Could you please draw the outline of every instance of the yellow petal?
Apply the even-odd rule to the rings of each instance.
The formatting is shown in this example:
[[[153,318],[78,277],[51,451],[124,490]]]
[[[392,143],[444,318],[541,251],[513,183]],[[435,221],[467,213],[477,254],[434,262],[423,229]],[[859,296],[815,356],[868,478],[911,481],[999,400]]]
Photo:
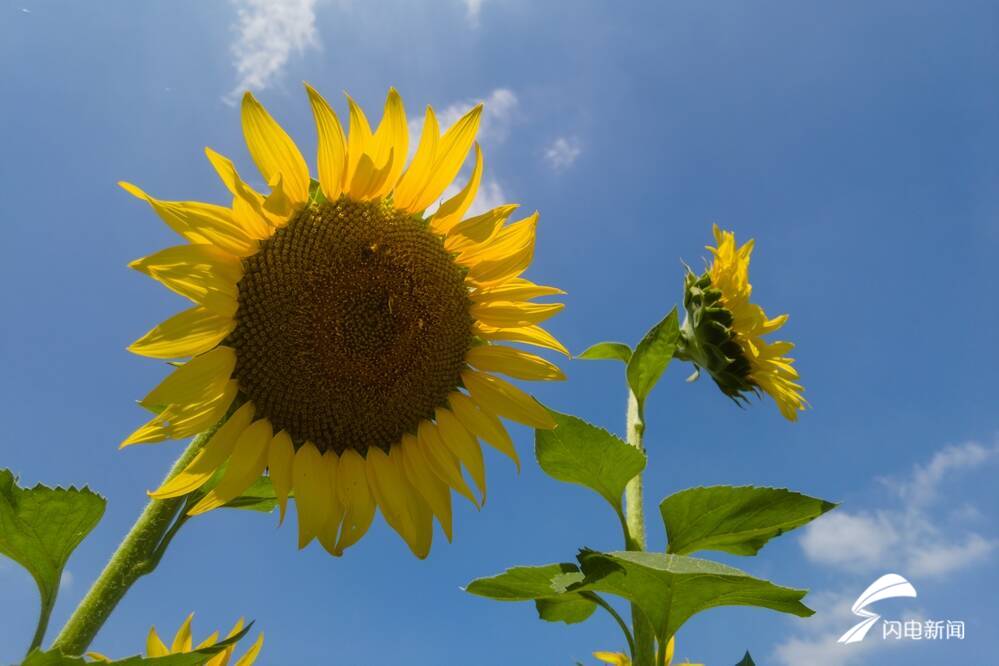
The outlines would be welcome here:
[[[235,368],[236,360],[235,350],[229,347],[220,346],[193,358],[179,366],[169,375],[140,402],[145,408],[154,409],[174,404],[187,405],[207,401],[222,393]]]
[[[458,194],[444,202],[430,219],[430,227],[439,234],[446,234],[458,224],[474,200],[481,181],[483,166],[482,152],[478,144],[475,144],[476,162],[470,180]]]
[[[471,295],[473,301],[481,302],[497,300],[504,301],[521,301],[543,296],[558,295],[563,295],[567,293],[556,287],[539,285],[521,278],[515,278],[508,281],[476,289]]]
[[[199,433],[215,423],[225,414],[238,392],[238,386],[236,380],[231,380],[226,385],[222,393],[217,397],[207,402],[190,405],[168,405],[161,413],[139,428],[121,443],[121,448],[135,444],[154,442],[169,439],[181,439]]]
[[[252,421],[254,414],[253,402],[247,402],[234,412],[212,437],[206,445],[183,471],[162,484],[157,490],[149,493],[151,497],[159,500],[186,495],[202,486],[230,456],[235,446],[237,439]]]
[[[193,649],[198,650],[206,647],[210,647],[214,645],[217,641],[219,637],[219,632],[215,631],[207,637]]]
[[[327,469],[323,464],[322,455],[312,442],[306,442],[296,452],[293,469],[293,483],[298,517],[299,537],[298,547],[301,549],[308,545],[318,534],[325,522],[329,512],[326,488],[329,478]]]
[[[462,474],[459,463],[442,441],[437,425],[426,419],[419,424],[417,435],[417,442],[430,468],[439,479],[465,497],[478,507],[478,500],[468,486]]]
[[[318,137],[317,160],[319,180],[324,194],[331,201],[335,201],[343,191],[343,184],[346,167],[347,151],[346,139],[341,125],[335,113],[322,96],[306,83],[306,87],[316,124]]]
[[[151,657],[157,657],[170,655],[170,653],[166,646],[156,632],[155,627],[151,627],[150,631],[147,637],[146,646],[146,656]]]
[[[164,201],[155,199],[134,185],[120,180],[119,185],[135,197],[145,200],[164,221],[178,234],[195,244],[213,244],[232,255],[243,257],[257,252],[258,245],[232,219],[231,210],[220,206],[193,201]]]
[[[109,662],[112,660],[108,657],[100,653],[92,651],[85,652],[86,657],[94,661],[101,662]]]
[[[413,435],[407,434],[402,437],[399,447],[402,457],[404,470],[411,484],[425,500],[441,526],[449,543],[452,539],[452,510],[450,488],[434,474],[422,449]]]
[[[293,464],[296,453],[290,435],[283,429],[273,437],[268,452],[268,472],[280,510],[279,524],[283,523],[285,517],[288,497],[293,481]]]
[[[266,197],[262,206],[263,210],[269,215],[271,219],[276,221],[277,226],[283,225],[294,211],[295,207],[295,202],[286,191],[285,187],[283,174],[278,173],[268,183],[272,192]]]
[[[539,326],[532,326],[515,328],[493,327],[477,322],[472,326],[475,334],[489,341],[515,341],[557,351],[568,357],[571,356],[567,348],[548,332]]]
[[[515,204],[507,204],[492,209],[480,215],[468,218],[460,222],[449,231],[444,243],[447,250],[451,252],[462,252],[475,249],[489,242],[496,234],[509,217],[520,206]]]
[[[381,197],[391,191],[400,177],[408,154],[408,125],[402,100],[395,88],[390,88],[386,100],[382,119],[372,138],[371,152],[374,163],[386,171],[381,183],[373,192],[373,197]]]
[[[490,301],[481,303],[473,303],[469,310],[470,314],[479,321],[490,326],[506,328],[518,328],[535,325],[555,315],[564,308],[564,304],[535,303],[520,301]]]
[[[459,392],[454,392],[447,397],[453,413],[469,431],[501,452],[509,457],[515,462],[518,472],[520,471],[520,460],[511,438],[498,418],[494,415],[478,408],[470,398]]]
[[[466,468],[479,490],[481,497],[480,506],[485,504],[486,492],[485,466],[481,449],[475,438],[448,409],[438,408],[435,413],[439,433],[445,446]]]
[[[177,314],[158,325],[128,347],[132,353],[152,358],[168,359],[193,356],[206,352],[221,343],[235,328],[236,322],[232,316],[222,315],[209,310],[203,306],[196,306]]]
[[[555,423],[548,411],[528,394],[505,381],[488,374],[472,370],[467,370],[461,373],[462,380],[472,399],[485,410],[535,428],[550,429],[555,428]]]
[[[282,174],[284,181],[284,190],[294,203],[299,204],[304,203],[308,200],[310,179],[307,164],[291,138],[248,91],[243,98],[241,111],[244,136],[250,153],[265,181],[270,182],[278,174]]]
[[[177,293],[219,314],[232,316],[236,313],[238,294],[237,284],[244,273],[239,259],[211,245],[199,244],[170,247],[131,263],[130,267],[152,277]]]
[[[413,487],[405,473],[404,463],[400,447],[396,444],[392,446],[388,455],[390,462],[397,471],[401,483],[401,487],[406,497],[406,505],[410,513],[410,518],[414,529],[413,542],[409,544],[412,551],[418,558],[423,559],[429,554],[432,543],[433,531],[433,513],[418,491]]]
[[[498,232],[495,237],[469,250],[463,251],[457,258],[458,263],[468,267],[470,277],[476,282],[482,285],[504,281],[518,276],[529,266],[533,258],[538,213],[536,212],[529,217],[509,225]]]
[[[622,653],[618,653],[603,651],[597,651],[592,653],[595,658],[607,664],[611,664],[613,666],[631,666],[631,661],[627,656]]]
[[[426,532],[420,520],[424,514],[429,515],[430,511],[423,501],[410,487],[404,475],[400,460],[395,456],[391,457],[379,448],[373,447],[367,451],[366,469],[369,486],[387,522],[404,540],[416,556],[422,559],[429,553],[429,545]]]
[[[431,176],[438,143],[440,137],[438,124],[432,108],[428,106],[426,110],[424,122],[419,144],[409,167],[402,175],[393,192],[393,198],[394,204],[398,209],[409,212],[417,212],[413,207],[414,200],[422,191]]]
[[[372,133],[366,117],[363,111],[353,100],[350,96],[346,94],[349,110],[349,132],[347,142],[347,168],[344,180],[345,188],[349,189],[354,180],[355,174],[362,159],[370,148],[372,141]],[[373,167],[373,158],[369,155]]]
[[[236,662],[235,666],[251,666],[256,660],[261,650],[264,639],[264,635],[262,632],[248,651]]]
[[[467,113],[452,126],[439,141],[429,179],[419,195],[407,209],[412,212],[422,211],[439,198],[446,188],[455,178],[460,170],[473,143],[480,123],[482,108],[481,103]]]
[[[260,419],[248,426],[238,437],[221,480],[217,486],[211,490],[187,514],[192,516],[201,514],[219,507],[238,497],[255,481],[260,477],[265,468],[267,460],[267,450],[273,434],[271,425],[267,419]]]
[[[175,635],[172,645],[170,649],[171,653],[188,653],[192,648],[193,642],[191,632],[191,624],[194,613],[190,613],[187,617]]]
[[[365,459],[354,449],[348,448],[341,454],[339,469],[339,484],[337,488],[339,499],[345,510],[340,535],[333,553],[338,556],[347,548],[359,541],[369,529],[375,515],[376,503],[368,484]]]
[[[468,363],[480,370],[488,372],[499,372],[518,379],[543,381],[548,380],[564,380],[565,376],[558,367],[539,356],[508,347],[493,345],[478,345],[470,349],[466,356]]]
[[[250,237],[256,239],[263,239],[269,237],[267,216],[262,207],[264,197],[243,181],[231,160],[207,147],[205,153],[222,181],[234,198],[232,209],[234,222]]]
[[[322,457],[322,464],[327,477],[327,481],[324,490],[324,501],[327,506],[327,514],[317,536],[322,546],[331,554],[340,555],[336,548],[337,539],[344,512],[343,506],[339,499],[338,487],[339,483],[338,473],[339,457],[334,451],[326,451]]]
[[[251,239],[262,240],[270,238],[273,231],[269,221],[270,217],[263,208],[263,204],[256,206],[238,197],[234,197],[232,205],[232,219]]]

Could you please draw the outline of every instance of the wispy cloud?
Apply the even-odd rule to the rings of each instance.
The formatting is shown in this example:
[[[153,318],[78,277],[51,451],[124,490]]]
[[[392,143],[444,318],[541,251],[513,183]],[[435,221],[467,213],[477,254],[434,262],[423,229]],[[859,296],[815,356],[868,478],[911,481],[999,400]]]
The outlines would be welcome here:
[[[905,575],[918,586],[921,580],[941,579],[987,560],[999,546],[997,537],[964,528],[968,524],[983,523],[986,518],[979,507],[967,502],[952,510],[954,501],[942,501],[950,478],[999,461],[999,445],[988,447],[973,442],[944,448],[935,453],[928,462],[914,466],[908,475],[878,479],[892,493],[887,506],[850,513],[839,510],[809,525],[798,542],[809,560],[843,571],[844,590],[811,594],[808,600],[818,613],[775,647],[774,660],[787,666],[847,666],[872,662],[871,652],[903,644],[897,641],[867,640],[847,647],[836,642],[839,636],[857,620],[849,608],[867,581],[860,577],[892,571]],[[905,617],[920,616],[919,610],[906,612]]]
[[[567,168],[573,164],[582,152],[582,148],[577,138],[573,137],[557,137],[546,149],[544,155],[545,159],[554,171],[561,171]]]
[[[958,533],[959,528],[939,514],[943,512],[938,502],[941,487],[949,476],[999,459],[999,446],[987,447],[974,442],[946,447],[935,453],[928,463],[915,466],[908,476],[901,478],[884,478],[880,481],[893,491],[894,499],[889,507],[851,513],[840,511],[810,525],[799,540],[807,557],[813,561],[858,573],[888,568],[916,577],[938,577],[984,560],[997,548],[999,541],[973,531]],[[965,505],[964,513],[973,515],[980,513],[976,507]]]
[[[223,99],[230,104],[234,104],[246,89],[261,90],[273,84],[281,74],[293,52],[302,53],[311,48],[319,48],[319,43],[315,12],[316,0],[233,0],[237,14],[235,27],[236,39],[230,48],[238,79],[236,85]]]
[[[476,28],[480,26],[481,10],[485,0],[461,0],[466,10],[466,19],[470,26]]]

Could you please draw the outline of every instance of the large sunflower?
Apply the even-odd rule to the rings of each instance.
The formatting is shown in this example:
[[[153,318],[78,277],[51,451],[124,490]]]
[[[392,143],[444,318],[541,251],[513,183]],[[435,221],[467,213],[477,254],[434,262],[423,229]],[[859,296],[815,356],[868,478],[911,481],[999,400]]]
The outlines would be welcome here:
[[[248,92],[242,100],[242,124],[247,146],[271,193],[259,194],[240,178],[230,160],[209,149],[206,154],[233,198],[231,206],[156,200],[128,182],[120,185],[146,202],[186,241],[130,264],[197,304],[154,328],[129,348],[137,354],[162,359],[189,358],[140,402],[157,415],[127,438],[122,446],[191,436],[232,414],[185,470],[151,494],[158,499],[190,494],[224,468],[221,479],[190,512],[197,515],[233,500],[267,469],[284,518],[288,496],[293,492],[298,514],[299,548],[316,538],[336,556],[366,533],[377,508],[419,558],[429,553],[434,515],[450,541],[452,532],[451,488],[478,505],[485,499],[485,472],[479,438],[520,462],[498,415],[538,428],[554,427],[549,413],[529,395],[492,372],[527,380],[562,380],[562,372],[545,358],[494,342],[516,341],[566,353],[564,346],[538,325],[564,306],[530,300],[564,292],[520,278],[532,259],[538,213],[507,224],[516,205],[505,205],[465,219],[482,177],[482,152],[476,144],[473,172],[464,188],[425,216],[456,177],[473,145],[482,109],[478,105],[441,135],[433,109],[427,108],[419,144],[407,169],[408,127],[401,97],[390,89],[381,122],[373,132],[361,108],[349,98],[349,134],[345,135],[335,113],[316,91],[307,86],[318,134],[318,181],[312,180],[305,160],[289,136]],[[463,467],[479,491],[477,498],[463,476]]]
[[[707,370],[722,391],[735,400],[744,400],[747,393],[766,393],[774,399],[782,415],[793,422],[807,404],[802,395],[803,388],[798,382],[799,375],[793,366],[794,359],[786,356],[795,347],[790,341],[768,341],[763,337],[780,329],[789,317],[785,314],[770,319],[760,306],[750,301],[752,290],[748,275],[750,259],[754,245],[753,239],[738,247],[733,232],[721,230],[714,224],[713,231],[717,247],[706,246],[713,256],[713,263],[700,277],[688,271],[685,283],[684,303],[687,314],[681,333],[681,345],[678,355]]]

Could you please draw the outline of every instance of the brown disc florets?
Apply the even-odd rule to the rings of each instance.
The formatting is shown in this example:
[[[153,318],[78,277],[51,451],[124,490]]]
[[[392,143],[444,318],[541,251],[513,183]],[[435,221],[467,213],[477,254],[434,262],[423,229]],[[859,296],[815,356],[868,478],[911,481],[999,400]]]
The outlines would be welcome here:
[[[342,197],[337,201],[308,206],[261,244],[260,251],[244,260],[245,275],[239,283],[237,324],[227,343],[237,350],[235,376],[244,395],[255,403],[258,415],[268,417],[276,431],[286,429],[297,445],[310,440],[322,450],[341,452],[351,447],[363,454],[372,445],[386,450],[445,403],[446,396],[460,385],[460,375],[472,338],[470,303],[463,270],[421,218],[396,211],[384,202],[358,202]]]

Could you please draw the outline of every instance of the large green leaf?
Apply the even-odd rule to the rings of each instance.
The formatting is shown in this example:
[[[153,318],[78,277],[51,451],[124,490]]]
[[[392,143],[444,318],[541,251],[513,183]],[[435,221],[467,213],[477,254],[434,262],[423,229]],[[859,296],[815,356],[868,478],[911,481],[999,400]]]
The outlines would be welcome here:
[[[807,523],[833,508],[836,504],[785,489],[744,486],[714,486],[687,489],[674,494],[661,502],[660,509],[668,537],[668,553],[687,554],[702,550],[716,550],[741,555],[755,555],[768,540]]]
[[[567,624],[575,624],[586,620],[593,614],[597,605],[593,600],[580,595],[572,594],[561,595],[563,596],[536,600],[535,604],[540,618],[550,622],[563,622]]]
[[[583,550],[578,557],[585,579],[568,587],[568,591],[589,591],[610,593],[624,598],[638,606],[652,624],[658,640],[665,642],[694,614],[713,607],[733,605],[745,605],[767,608],[804,617],[812,615],[813,611],[800,603],[807,591],[781,587],[720,563],[679,555],[643,552],[621,552],[603,553]]]
[[[14,474],[3,468],[0,472],[0,553],[16,561],[28,571],[36,582],[41,598],[40,617],[36,634],[31,646],[40,645],[52,609],[54,605],[63,568],[74,549],[99,522],[105,510],[106,499],[86,488],[50,488],[39,484],[29,489],[18,486]]]
[[[629,386],[641,404],[649,394],[665,370],[675,353],[679,338],[678,312],[675,307],[666,317],[649,331],[637,346],[627,365],[627,377]]]
[[[555,479],[588,487],[598,493],[614,506],[616,511],[621,512],[621,497],[627,483],[645,467],[646,458],[644,453],[604,430],[573,416],[552,412],[557,426],[552,430],[536,430],[536,457],[542,469]]]
[[[118,660],[97,662],[88,660],[78,656],[68,656],[57,650],[43,652],[36,650],[29,654],[21,666],[79,666],[97,664],[104,666],[202,666],[215,655],[241,640],[249,631],[254,623],[250,622],[238,633],[209,647],[200,648],[187,653],[156,657],[133,656]]]
[[[615,342],[601,342],[593,345],[585,350],[580,354],[576,356],[577,359],[588,360],[619,360],[626,364],[629,362],[632,356],[632,351],[629,346],[623,343]]]

